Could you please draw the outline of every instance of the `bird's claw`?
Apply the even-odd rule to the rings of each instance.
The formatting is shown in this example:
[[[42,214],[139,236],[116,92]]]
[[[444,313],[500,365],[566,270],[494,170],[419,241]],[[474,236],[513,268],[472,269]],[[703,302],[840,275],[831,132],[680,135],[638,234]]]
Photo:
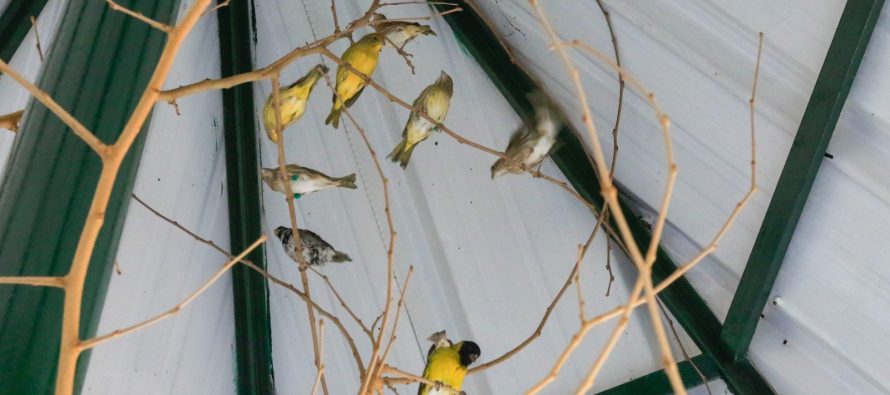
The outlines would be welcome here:
[[[435,381],[434,383],[434,387],[436,391],[440,391],[443,388],[444,384],[443,382],[439,381]]]

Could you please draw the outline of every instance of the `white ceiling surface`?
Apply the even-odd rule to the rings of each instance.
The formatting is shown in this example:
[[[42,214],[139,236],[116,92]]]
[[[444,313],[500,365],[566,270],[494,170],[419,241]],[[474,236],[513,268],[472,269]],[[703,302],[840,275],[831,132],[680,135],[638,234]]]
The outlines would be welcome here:
[[[768,375],[772,384],[785,393],[850,393],[863,394],[890,393],[890,378],[887,374],[886,362],[890,347],[889,316],[890,284],[890,250],[886,246],[887,236],[886,225],[890,220],[890,159],[890,79],[886,75],[890,62],[890,8],[885,5],[828,150],[835,157],[824,161],[771,295],[772,299],[779,298],[777,305],[769,304],[752,344],[752,359],[765,370],[771,372],[797,372]]]
[[[222,394],[235,392],[233,304],[230,276],[226,276],[178,314],[150,327],[98,346],[93,352],[83,389],[88,394]],[[160,104],[155,107],[133,192],[156,209],[202,236],[227,249],[229,244],[221,97],[219,93],[197,94],[179,101],[181,116],[177,116],[172,106]],[[103,333],[134,324],[173,307],[208,279],[226,261],[226,257],[202,244],[155,216],[135,201],[131,201],[117,257],[120,272],[112,274],[98,332]],[[168,87],[219,76],[219,51],[216,17],[206,17],[199,22],[182,47],[167,82]],[[184,1],[180,8],[180,16],[191,2]]]
[[[429,346],[426,336],[444,328],[454,340],[471,339],[482,345],[482,362],[501,355],[530,335],[576,259],[576,246],[585,240],[595,220],[580,203],[554,186],[526,176],[510,176],[491,182],[489,169],[495,157],[460,145],[445,135],[436,135],[417,148],[406,172],[386,160],[382,165],[389,180],[397,238],[396,263],[398,278],[403,281],[409,264],[416,268],[407,296],[410,319],[402,318],[397,343],[388,361],[396,366],[418,374],[423,368],[422,350]],[[298,200],[299,225],[314,230],[339,249],[353,256],[353,262],[323,268],[358,315],[369,325],[382,309],[385,293],[386,223],[381,185],[369,155],[354,127],[344,118],[338,131],[322,124],[331,105],[330,90],[321,82],[303,119],[284,133],[289,160],[338,176],[357,171],[359,190],[324,191]],[[444,69],[455,78],[455,94],[446,125],[472,139],[501,150],[520,120],[477,65],[460,47],[441,19],[431,22],[439,38],[422,38],[408,46],[418,70],[413,76],[402,58],[385,48],[374,79],[409,102]],[[519,393],[540,380],[579,326],[575,290],[569,290],[539,339],[511,361],[465,381],[468,393]],[[305,1],[258,2],[257,65],[266,65],[301,44],[333,31],[329,1]],[[277,287],[272,289],[273,338],[277,388],[283,393],[307,392],[314,378],[305,307],[298,299]],[[603,390],[658,368],[645,314],[637,314],[596,385]],[[364,127],[381,161],[397,142],[409,113],[369,88],[350,110]],[[608,299],[603,297],[608,278],[604,268],[605,245],[601,238],[590,251],[583,277],[590,314],[611,309],[626,299],[627,287],[637,273],[622,262],[615,262],[617,280]],[[324,359],[331,393],[351,393],[358,387],[357,372],[349,350],[334,327],[328,324]],[[592,332],[584,344],[547,393],[573,392],[611,329],[608,324]],[[369,356],[369,344],[319,280],[312,275],[312,289],[318,300],[337,314],[352,331],[365,359]],[[289,223],[283,196],[265,188],[266,230]],[[299,284],[296,268],[277,243],[270,248],[270,269]],[[282,84],[289,84],[321,60],[315,56],[300,60],[284,72]],[[368,3],[337,2],[341,24],[360,16]],[[412,5],[383,10],[389,17],[429,15],[428,6]],[[265,167],[275,166],[275,146],[264,137],[259,138]],[[256,90],[257,114],[272,88],[266,81]],[[331,48],[341,54],[348,44],[342,40]],[[549,161],[544,167],[546,174],[560,174]]]
[[[36,45],[36,38],[33,27],[25,37],[9,63],[11,67],[32,82],[36,81],[41,66],[41,62]],[[55,37],[66,2],[61,0],[49,0],[38,18],[37,27],[44,55],[48,57],[48,52]],[[30,96],[27,91],[11,78],[4,75],[0,77],[0,114],[6,114],[23,109],[27,103]],[[0,133],[0,175],[2,175],[7,163],[7,159],[11,150],[15,135],[3,129]],[[5,4],[0,3],[0,10],[5,9]]]

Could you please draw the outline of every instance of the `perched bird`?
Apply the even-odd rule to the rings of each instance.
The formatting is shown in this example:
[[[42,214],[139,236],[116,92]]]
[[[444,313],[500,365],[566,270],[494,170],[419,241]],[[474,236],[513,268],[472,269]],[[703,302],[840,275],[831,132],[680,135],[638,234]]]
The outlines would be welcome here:
[[[451,97],[453,93],[453,81],[448,74],[442,71],[438,79],[423,90],[413,103],[414,108],[424,112],[431,118],[441,123],[445,118],[449,109]],[[402,169],[407,166],[414,148],[419,143],[429,137],[436,128],[436,124],[428,120],[416,111],[412,111],[402,134],[402,140],[388,156],[393,162],[400,162]]]
[[[328,70],[326,66],[318,64],[304,76],[292,84],[280,90],[279,98],[281,117],[281,129],[282,131],[289,125],[299,120],[304,114],[309,96],[317,82]],[[265,103],[263,114],[263,118],[267,135],[274,142],[278,142],[278,137],[275,126],[276,121],[275,116],[275,106],[273,102],[274,94],[270,94]]]
[[[355,184],[356,176],[354,173],[340,178],[333,178],[313,169],[293,164],[287,164],[285,168],[291,184],[291,190],[294,194],[294,198],[299,198],[304,195],[317,191],[337,187],[355,189],[357,188]],[[272,190],[283,193],[286,193],[285,185],[281,180],[279,168],[262,168],[262,179]]]
[[[385,15],[379,14],[375,14],[374,27],[376,31],[385,37],[385,45],[393,47],[398,50],[402,50],[406,44],[420,35],[431,35],[436,36],[436,33],[432,30],[430,26],[424,25],[418,23],[403,21],[387,21]]]
[[[424,378],[436,382],[437,386],[429,386],[423,383],[419,384],[418,395],[443,395],[447,393],[442,390],[442,386],[446,385],[456,390],[460,391],[469,366],[481,355],[481,348],[473,341],[464,341],[454,344],[446,338],[444,330],[431,336],[430,340],[434,342],[427,355],[427,363],[423,373]]]
[[[340,115],[344,106],[348,108],[356,101],[365,87],[366,83],[365,79],[342,65],[337,68],[335,91],[333,98],[333,106],[324,124],[330,124],[336,129],[339,124]],[[384,44],[384,39],[382,35],[377,33],[372,33],[363,37],[348,48],[342,56],[342,60],[357,71],[369,77],[373,74],[377,65],[380,51]]]
[[[543,94],[538,91],[527,96],[535,108],[534,125],[524,125],[511,136],[505,155],[513,160],[509,162],[503,158],[496,161],[491,168],[491,177],[495,178],[507,173],[517,174],[523,172],[522,165],[530,169],[540,164],[553,148],[562,123],[558,114]]]
[[[351,258],[347,254],[337,251],[328,243],[315,233],[305,229],[298,229],[302,245],[302,255],[307,265],[317,266],[329,262],[351,262]],[[274,232],[276,236],[280,239],[285,251],[290,258],[299,264],[299,261],[296,256],[294,242],[291,228],[283,226],[279,226]]]

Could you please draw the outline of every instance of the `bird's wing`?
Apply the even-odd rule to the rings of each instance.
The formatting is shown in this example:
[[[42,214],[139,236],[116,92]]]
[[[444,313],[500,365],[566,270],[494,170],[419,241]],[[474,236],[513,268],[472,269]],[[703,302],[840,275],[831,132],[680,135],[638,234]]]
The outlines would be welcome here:
[[[295,164],[291,164],[286,166],[289,173],[295,173],[300,174],[305,177],[316,178],[324,178],[328,179],[330,177],[323,173],[314,169],[297,165]]]
[[[344,103],[345,107],[351,107],[351,106],[359,97],[366,87],[363,85],[351,98],[347,99]],[[361,77],[356,77],[359,78]]]
[[[325,248],[329,248],[334,249],[331,245],[323,239],[317,234],[309,230],[303,229],[299,229],[301,240],[304,244],[314,245],[318,245]]]
[[[533,137],[533,133],[525,126],[521,126],[511,137],[507,148],[505,151],[505,155],[512,158],[522,157],[526,157],[530,154],[533,147],[529,144]]]

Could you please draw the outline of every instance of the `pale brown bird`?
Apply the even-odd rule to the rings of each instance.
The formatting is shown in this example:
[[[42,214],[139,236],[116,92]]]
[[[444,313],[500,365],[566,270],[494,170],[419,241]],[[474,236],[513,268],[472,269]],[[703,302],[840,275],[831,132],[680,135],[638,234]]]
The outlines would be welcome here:
[[[414,101],[412,107],[427,114],[431,118],[437,122],[441,123],[447,115],[450,106],[450,102],[453,92],[453,81],[448,74],[442,71],[438,79],[432,84],[426,87]],[[402,139],[388,156],[393,162],[400,162],[401,168],[406,168],[414,148],[421,142],[429,137],[436,128],[436,124],[424,117],[417,111],[412,111],[402,134]]]
[[[378,33],[384,35],[387,46],[393,47],[399,50],[403,50],[406,44],[421,35],[429,35],[436,36],[436,33],[428,26],[413,22],[401,21],[396,20],[392,21],[386,20],[385,15],[380,14],[376,14],[375,22],[373,26]]]
[[[294,198],[299,198],[310,193],[326,189],[337,187],[352,189],[357,189],[355,184],[356,176],[354,173],[346,176],[337,178],[329,176],[316,170],[294,164],[287,164],[285,167],[287,174],[287,178],[291,184],[291,190],[294,194]],[[283,193],[286,192],[285,185],[282,181],[280,175],[279,167],[262,169],[262,179],[272,190]]]
[[[508,146],[504,153],[511,161],[500,158],[491,166],[491,177],[495,178],[507,173],[518,174],[524,172],[523,167],[531,169],[540,164],[550,153],[555,143],[562,124],[558,113],[545,96],[540,91],[526,95],[535,108],[534,125],[525,124],[512,135],[509,141]]]

